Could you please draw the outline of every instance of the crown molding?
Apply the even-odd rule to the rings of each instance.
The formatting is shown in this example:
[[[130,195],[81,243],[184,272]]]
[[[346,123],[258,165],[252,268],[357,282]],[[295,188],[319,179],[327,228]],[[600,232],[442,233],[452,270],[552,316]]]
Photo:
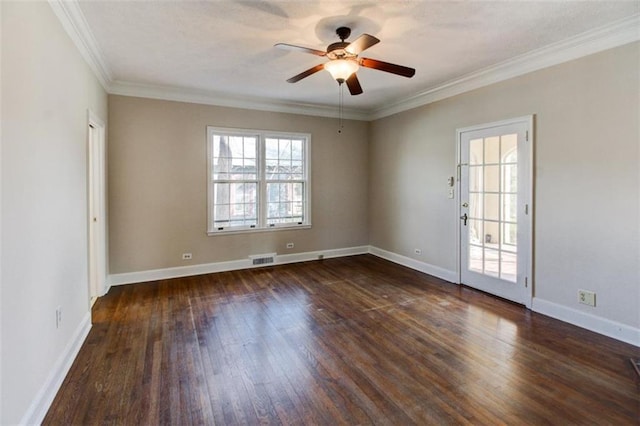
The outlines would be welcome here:
[[[640,40],[640,15],[634,15],[609,25],[591,30],[568,39],[540,48],[491,66],[429,88],[417,94],[373,110],[359,109],[345,109],[342,116],[347,119],[372,121],[415,108],[535,71]],[[48,0],[54,12],[107,93],[112,94],[255,110],[336,118],[340,115],[336,106],[291,102],[274,99],[259,99],[193,89],[119,81],[114,81],[111,73],[81,10],[77,0]]]
[[[227,94],[177,87],[154,85],[128,82],[124,81],[115,81],[110,86],[109,94],[129,96],[210,105],[273,112],[297,114],[333,118],[339,118],[339,111],[337,106],[333,106],[288,102],[278,100],[231,96]],[[343,113],[343,119],[368,120],[369,114],[365,111],[344,108]]]
[[[411,97],[372,111],[367,118],[371,121],[378,119],[444,99],[548,67],[556,65],[640,40],[640,15],[635,15],[606,26],[594,29],[571,38],[529,52],[505,61],[433,87]]]
[[[67,33],[74,43],[89,66],[92,70],[104,89],[108,92],[109,86],[112,80],[112,75],[108,67],[79,5],[76,0],[48,0],[49,5]]]

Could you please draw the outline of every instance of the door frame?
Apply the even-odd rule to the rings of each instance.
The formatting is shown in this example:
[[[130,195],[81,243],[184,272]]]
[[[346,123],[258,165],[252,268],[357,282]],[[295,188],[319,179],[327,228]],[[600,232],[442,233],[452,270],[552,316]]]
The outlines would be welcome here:
[[[534,207],[533,203],[534,195],[534,169],[535,118],[534,114],[487,123],[480,124],[456,129],[456,211],[455,223],[456,253],[456,268],[457,284],[462,285],[462,275],[461,252],[462,248],[460,218],[462,209],[461,204],[461,194],[462,184],[461,179],[462,133],[516,124],[524,124],[527,129],[526,138],[528,142],[526,146],[529,162],[526,173],[529,184],[523,200],[526,205],[527,212],[525,216],[525,223],[518,223],[518,227],[523,226],[529,236],[528,240],[524,246],[528,254],[525,270],[525,285],[526,291],[524,305],[530,310],[532,306],[534,279],[533,271],[534,257]]]
[[[87,114],[87,232],[88,280],[89,304],[95,298],[102,296],[106,293],[107,269],[107,227],[106,204],[106,127],[104,121],[92,111],[88,109]],[[99,218],[97,232],[92,222],[95,201],[97,201],[98,207],[97,217]],[[98,132],[97,150],[93,138],[94,132]],[[94,182],[97,178],[98,190],[94,190]],[[99,164],[98,171],[94,167],[95,163]],[[95,278],[93,275],[94,267],[97,271]]]

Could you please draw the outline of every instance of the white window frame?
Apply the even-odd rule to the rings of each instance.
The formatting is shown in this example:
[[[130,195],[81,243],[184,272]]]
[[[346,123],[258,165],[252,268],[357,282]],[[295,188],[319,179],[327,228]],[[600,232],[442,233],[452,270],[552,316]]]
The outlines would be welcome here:
[[[311,134],[306,133],[278,132],[250,129],[230,128],[211,126],[207,126],[207,218],[207,234],[211,236],[238,233],[267,232],[272,231],[311,228]],[[214,227],[214,210],[215,202],[214,198],[213,159],[213,141],[216,134],[247,136],[257,136],[257,156],[256,160],[258,189],[257,204],[257,224],[253,227],[247,225],[230,227]],[[276,223],[268,224],[267,219],[268,210],[267,189],[266,169],[265,148],[267,138],[286,139],[303,139],[303,149],[304,173],[302,181],[304,185],[303,208],[303,221],[299,223]]]

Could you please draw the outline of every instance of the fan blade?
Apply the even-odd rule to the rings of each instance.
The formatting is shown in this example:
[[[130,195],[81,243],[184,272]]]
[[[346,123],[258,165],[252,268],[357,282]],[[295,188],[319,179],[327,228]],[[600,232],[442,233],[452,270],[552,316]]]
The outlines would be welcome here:
[[[346,81],[347,86],[352,96],[353,95],[358,95],[363,93],[363,91],[358,79],[356,75],[356,73],[353,73]]]
[[[326,52],[318,50],[305,47],[299,46],[283,43],[278,43],[273,46],[284,50],[290,50],[299,51],[304,53],[308,53],[319,56],[326,56]]]
[[[319,64],[293,77],[288,79],[287,82],[292,83],[294,83],[315,73],[324,69],[324,64]]]
[[[364,67],[383,71],[402,76],[409,78],[415,76],[415,69],[403,66],[368,58],[359,58],[359,64]]]
[[[368,34],[363,34],[348,45],[345,49],[345,51],[351,54],[357,55],[363,51],[367,49],[380,42],[380,40],[375,37]]]

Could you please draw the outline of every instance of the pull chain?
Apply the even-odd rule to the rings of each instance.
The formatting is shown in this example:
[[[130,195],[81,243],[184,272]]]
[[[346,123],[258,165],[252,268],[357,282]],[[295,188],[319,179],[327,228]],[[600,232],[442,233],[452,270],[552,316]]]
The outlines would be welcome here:
[[[339,86],[339,127],[338,131],[339,135],[341,133],[343,128],[344,128],[343,116],[344,102],[344,88],[342,83],[340,83]]]

